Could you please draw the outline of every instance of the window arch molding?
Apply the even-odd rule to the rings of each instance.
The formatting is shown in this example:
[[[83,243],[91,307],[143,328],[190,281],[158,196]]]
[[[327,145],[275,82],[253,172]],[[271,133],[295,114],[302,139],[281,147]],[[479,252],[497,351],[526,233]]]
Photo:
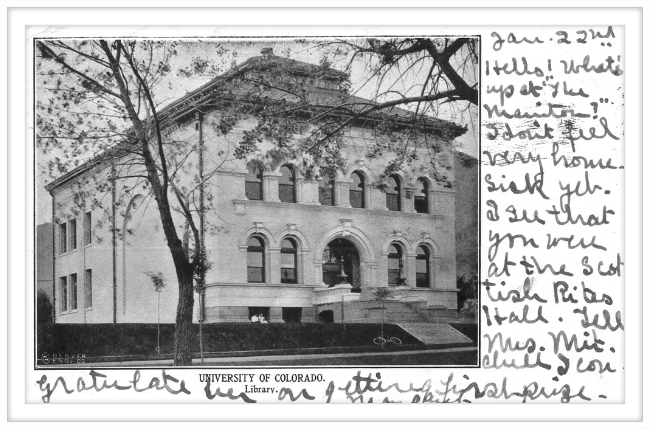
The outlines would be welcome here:
[[[406,237],[400,233],[396,233],[389,236],[384,242],[382,246],[382,255],[388,255],[390,245],[394,243],[399,243],[401,246],[405,256],[410,256],[414,255],[413,249],[414,248]]]
[[[360,173],[365,176],[364,179],[367,185],[376,182],[376,178],[370,169],[365,165],[360,164],[356,163],[358,164],[353,164],[348,167],[342,174],[342,178],[348,181],[351,179],[351,175],[355,172]]]
[[[282,167],[290,167],[293,171],[295,179],[304,179],[301,168],[299,164],[292,160],[286,160],[288,161],[283,161],[276,165],[273,169],[268,169],[264,171],[269,171],[277,176],[281,174]]]
[[[297,243],[299,248],[299,252],[305,253],[309,253],[310,251],[307,240],[303,233],[297,229],[290,227],[286,228],[277,234],[277,238],[276,243],[281,244],[285,238],[290,238],[294,239]]]
[[[434,259],[439,257],[438,245],[430,237],[426,237],[421,237],[417,239],[409,250],[411,254],[416,254],[418,246],[423,246],[427,247],[431,254]]]
[[[239,250],[243,252],[247,252],[247,244],[248,240],[252,235],[256,235],[260,237],[265,241],[265,245],[268,249],[272,248],[277,247],[277,245],[273,238],[273,236],[269,230],[259,224],[246,230],[240,237],[238,244]]]

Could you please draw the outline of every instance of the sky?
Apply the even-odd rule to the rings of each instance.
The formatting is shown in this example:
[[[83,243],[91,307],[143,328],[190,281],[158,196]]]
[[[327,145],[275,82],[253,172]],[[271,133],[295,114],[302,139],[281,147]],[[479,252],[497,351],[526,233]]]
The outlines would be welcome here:
[[[271,47],[275,55],[318,65],[324,55],[329,59],[333,68],[343,69],[348,60],[332,54],[331,49],[324,49],[309,41],[297,43],[293,40],[263,39],[234,40],[195,39],[178,41],[178,55],[172,59],[171,66],[172,71],[159,86],[156,92],[156,101],[163,106],[210,81],[212,76],[197,76],[187,77],[178,71],[184,68],[196,57],[210,59],[216,74],[220,74],[231,68],[233,64],[241,64],[249,58],[260,55],[260,50]],[[449,103],[440,105],[437,114],[438,118],[448,120],[467,127],[469,131],[454,141],[456,149],[476,157],[478,156],[478,135],[477,108],[466,109],[466,104]],[[37,225],[51,221],[51,197],[44,187],[52,179],[43,174],[43,167],[55,153],[50,152],[46,154],[37,149],[36,196]],[[373,98],[377,90],[377,80],[368,80],[367,58],[359,58],[352,64],[350,76],[352,93],[363,98]],[[424,81],[428,70],[414,68],[412,71],[401,76],[391,76],[394,85],[391,89],[409,95],[419,95],[416,83]],[[39,91],[40,82],[37,78],[36,85],[36,93],[37,99],[46,95],[44,91]],[[466,79],[469,83],[476,82],[477,76],[471,74]]]

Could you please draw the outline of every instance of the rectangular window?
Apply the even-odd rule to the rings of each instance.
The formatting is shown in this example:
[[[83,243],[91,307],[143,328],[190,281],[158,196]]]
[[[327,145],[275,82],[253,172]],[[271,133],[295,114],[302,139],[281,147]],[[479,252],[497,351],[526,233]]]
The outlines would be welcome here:
[[[364,208],[364,203],[363,199],[364,199],[363,191],[357,190],[350,190],[349,193],[350,205],[354,208]]]
[[[388,284],[392,286],[397,285],[399,281],[400,274],[399,263],[399,259],[395,258],[390,258],[389,256],[388,261]]]
[[[63,276],[64,277],[60,277],[60,306],[61,312],[66,312],[68,309],[68,290],[67,277]]]
[[[296,268],[295,264],[296,254],[294,253],[281,253],[281,283],[297,283]]]
[[[387,208],[391,211],[400,211],[400,195],[398,194],[386,194],[386,204]]]
[[[425,197],[419,196],[415,196],[414,199],[414,203],[415,209],[417,213],[428,213],[427,199]]]
[[[429,278],[427,273],[416,273],[416,287],[421,287],[425,288],[429,287]]]
[[[254,323],[266,323],[270,322],[269,313],[270,315],[270,307],[249,307],[249,320]]]
[[[59,254],[63,254],[67,252],[67,223],[63,223],[59,225]]]
[[[290,203],[295,203],[294,187],[293,184],[284,184],[280,183],[279,186],[279,198],[281,202]]]
[[[77,285],[78,285],[77,280],[77,274],[76,273],[70,275],[70,309],[73,310],[77,310],[77,292],[78,288]]]
[[[92,270],[88,268],[85,272],[84,284],[85,294],[85,308],[92,308]]]
[[[76,221],[77,220],[73,219],[69,221],[69,244],[70,250],[75,250],[77,247],[77,226]]]
[[[263,262],[264,254],[261,252],[247,252],[247,259],[248,273],[247,277],[249,283],[260,283],[264,282],[264,267]]]
[[[92,219],[91,212],[86,212],[84,218],[84,245],[87,246],[92,244]]]
[[[416,259],[416,287],[429,287],[429,261],[426,259]]]
[[[321,205],[334,206],[335,204],[334,199],[334,195],[332,187],[323,187],[319,186],[319,201]]]
[[[302,307],[282,307],[282,318],[285,323],[300,323],[302,315]]]
[[[252,200],[262,200],[262,183],[258,181],[245,181],[245,195],[247,199]]]

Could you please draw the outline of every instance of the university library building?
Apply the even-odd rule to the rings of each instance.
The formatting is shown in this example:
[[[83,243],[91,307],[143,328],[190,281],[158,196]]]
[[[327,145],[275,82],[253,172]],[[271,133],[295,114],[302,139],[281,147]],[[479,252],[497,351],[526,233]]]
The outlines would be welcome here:
[[[260,140],[259,150],[242,159],[233,156],[246,131],[256,126],[256,117],[243,118],[225,134],[222,129],[223,107],[210,101],[233,72],[225,73],[160,110],[167,142],[201,142],[202,151],[176,171],[191,183],[200,168],[211,176],[200,185],[205,187],[210,209],[204,211],[204,242],[209,263],[204,292],[195,294],[195,322],[340,323],[379,323],[383,315],[388,323],[428,323],[457,314],[454,160],[453,140],[467,131],[464,127],[432,117],[428,119],[432,138],[448,161],[444,173],[451,181],[441,185],[430,175],[431,159],[426,152],[409,169],[384,175],[388,160],[369,152],[369,141],[378,138],[371,122],[356,122],[346,133],[340,155],[345,166],[330,176],[307,170],[295,160],[261,156],[272,144]],[[54,239],[54,302],[56,323],[174,323],[178,298],[175,269],[165,239],[155,199],[137,181],[137,163],[119,162],[131,170],[79,205],[79,188],[105,183],[116,157],[99,156],[46,185],[53,199]],[[342,72],[273,55],[250,58],[236,69],[246,79],[275,79],[275,67],[281,67],[287,79],[303,80],[312,99],[330,100],[345,95],[338,87]],[[175,223],[182,238],[187,227],[181,214]],[[390,299],[378,300],[378,289],[389,288]],[[234,103],[251,101],[235,92],[230,91]],[[396,121],[412,112],[392,109]],[[164,287],[154,287],[153,276],[163,280]]]

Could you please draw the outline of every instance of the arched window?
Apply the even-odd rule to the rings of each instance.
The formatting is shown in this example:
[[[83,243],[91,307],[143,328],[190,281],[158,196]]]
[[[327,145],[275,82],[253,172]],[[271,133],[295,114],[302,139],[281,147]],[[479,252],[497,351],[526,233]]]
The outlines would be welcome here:
[[[428,183],[423,179],[421,178],[416,181],[416,188],[414,197],[414,201],[415,209],[417,213],[429,213],[428,200]]]
[[[264,242],[260,237],[252,236],[248,239],[247,246],[247,279],[249,283],[263,283],[265,280],[265,255]]]
[[[333,179],[328,176],[323,176],[320,180],[318,185],[319,187],[319,201],[321,205],[334,206],[335,204],[335,198],[334,189],[335,183]]]
[[[245,178],[245,195],[247,199],[252,200],[263,200],[263,194],[262,173],[261,169],[257,163],[252,162],[247,165],[248,171]]]
[[[418,246],[416,254],[416,287],[430,287],[430,254],[428,249],[424,246]]]
[[[401,190],[400,181],[399,176],[393,175],[388,178],[387,182],[386,195],[386,207],[391,211],[401,211]]]
[[[294,240],[286,237],[281,244],[281,283],[297,283],[297,246]]]
[[[391,286],[404,285],[404,280],[402,272],[403,270],[403,265],[402,250],[400,245],[394,244],[389,245],[388,262],[388,284]]]
[[[354,208],[365,208],[365,184],[363,175],[357,172],[352,172],[351,177],[352,183],[350,184],[349,193],[349,197],[350,205]]]
[[[288,165],[283,165],[280,170],[281,176],[279,180],[279,198],[281,202],[294,203],[295,201],[295,182],[294,171],[292,167]]]

